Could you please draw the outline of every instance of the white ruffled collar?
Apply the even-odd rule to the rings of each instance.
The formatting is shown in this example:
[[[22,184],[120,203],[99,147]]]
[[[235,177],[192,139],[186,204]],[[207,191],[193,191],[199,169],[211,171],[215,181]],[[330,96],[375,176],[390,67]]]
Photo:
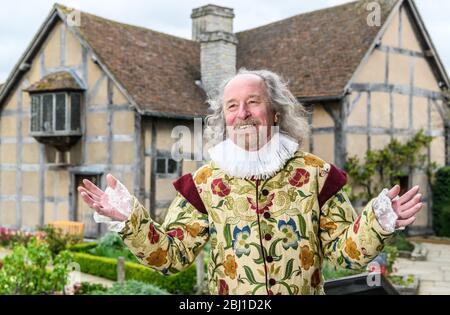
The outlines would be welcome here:
[[[221,142],[208,150],[211,160],[215,162],[219,168],[223,170],[229,175],[242,178],[247,178],[266,179],[274,176],[279,170],[283,168],[287,160],[293,157],[298,148],[298,143],[292,138],[284,134],[276,133],[272,136],[270,141],[257,151],[248,151],[243,149],[237,145],[229,138]]]

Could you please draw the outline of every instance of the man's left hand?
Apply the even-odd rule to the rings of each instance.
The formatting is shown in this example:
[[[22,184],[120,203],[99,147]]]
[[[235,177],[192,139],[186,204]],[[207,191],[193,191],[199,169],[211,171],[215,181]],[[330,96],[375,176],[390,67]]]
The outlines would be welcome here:
[[[419,192],[420,189],[418,185],[414,187],[404,194],[398,198],[400,191],[400,185],[396,185],[388,192],[387,196],[391,199],[392,203],[392,207],[396,213],[398,217],[396,224],[396,228],[402,228],[407,226],[413,223],[416,219],[416,214],[420,211],[423,206],[421,199],[422,196]]]

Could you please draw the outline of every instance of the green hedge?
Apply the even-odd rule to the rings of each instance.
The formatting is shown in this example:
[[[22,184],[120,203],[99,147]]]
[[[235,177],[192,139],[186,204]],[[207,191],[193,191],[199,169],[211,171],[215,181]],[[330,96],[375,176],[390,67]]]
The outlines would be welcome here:
[[[73,252],[86,252],[89,250],[94,248],[98,245],[97,242],[84,242],[86,243],[82,243],[71,245],[67,249]]]
[[[450,167],[444,167],[437,171],[434,183],[432,186],[433,198],[433,222],[435,231],[438,236],[443,236],[450,237]]]
[[[194,287],[196,283],[196,269],[194,264],[184,271],[174,275],[169,276],[165,276],[150,268],[137,263],[125,262],[125,276],[127,280],[136,280],[152,284],[164,289],[173,294],[194,294]],[[109,279],[114,281],[117,280],[117,259],[101,257],[75,251],[74,256],[75,261],[80,265],[81,272]]]

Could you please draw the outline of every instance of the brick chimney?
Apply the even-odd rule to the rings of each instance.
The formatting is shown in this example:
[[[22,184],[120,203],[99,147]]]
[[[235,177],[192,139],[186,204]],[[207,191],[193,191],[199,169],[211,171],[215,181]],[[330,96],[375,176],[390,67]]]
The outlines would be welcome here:
[[[233,19],[235,15],[232,9],[209,4],[192,10],[191,16],[192,22],[192,39],[201,43],[201,77],[202,85],[208,95],[212,95],[222,81],[236,73],[236,54],[237,38],[233,31]]]

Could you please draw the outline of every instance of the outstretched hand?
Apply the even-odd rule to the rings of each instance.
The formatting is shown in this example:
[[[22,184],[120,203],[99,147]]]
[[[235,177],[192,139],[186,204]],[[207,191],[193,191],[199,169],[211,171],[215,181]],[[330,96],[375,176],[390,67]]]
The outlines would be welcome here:
[[[400,192],[400,185],[396,185],[388,192],[387,196],[392,200],[392,206],[398,217],[396,224],[396,228],[400,228],[405,227],[413,223],[416,219],[416,214],[420,211],[423,206],[421,199],[422,196],[419,192],[419,186],[415,186],[407,192],[401,196],[398,196]]]
[[[89,180],[85,179],[84,178],[83,183],[85,187],[79,185],[77,189],[79,191],[81,196],[83,200],[90,208],[94,210],[101,215],[106,216],[114,220],[124,221],[128,218],[125,215],[121,213],[114,207],[109,203],[107,194]],[[112,174],[107,174],[106,179],[107,185],[113,189],[117,186],[117,180]]]

